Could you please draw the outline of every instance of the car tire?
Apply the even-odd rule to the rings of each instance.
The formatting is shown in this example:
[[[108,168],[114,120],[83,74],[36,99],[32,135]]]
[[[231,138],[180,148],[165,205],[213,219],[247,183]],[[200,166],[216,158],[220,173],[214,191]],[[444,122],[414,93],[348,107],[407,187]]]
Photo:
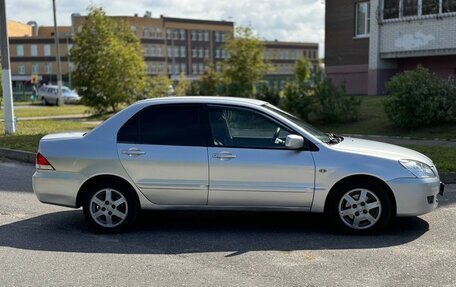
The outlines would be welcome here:
[[[96,231],[102,233],[117,233],[125,231],[133,225],[139,213],[140,206],[132,188],[124,184],[113,184],[106,183],[104,184],[96,184],[90,187],[84,195],[83,200],[83,210],[85,218],[91,227]]]
[[[46,106],[47,104],[47,102],[45,98],[43,97],[42,96],[41,101],[42,106]]]
[[[328,213],[333,223],[343,232],[354,234],[371,234],[376,233],[388,224],[392,216],[392,206],[390,198],[384,189],[379,185],[373,182],[365,181],[360,182],[355,182],[346,184],[337,189],[330,200]]]

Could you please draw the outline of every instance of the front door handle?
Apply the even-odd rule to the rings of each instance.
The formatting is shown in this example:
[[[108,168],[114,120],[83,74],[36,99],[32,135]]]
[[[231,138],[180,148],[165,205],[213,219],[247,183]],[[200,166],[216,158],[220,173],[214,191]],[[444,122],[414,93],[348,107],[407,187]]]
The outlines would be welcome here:
[[[216,158],[222,160],[228,160],[236,158],[236,155],[232,154],[231,153],[226,151],[223,151],[217,154],[212,154],[213,158]]]
[[[127,150],[123,150],[122,153],[123,154],[127,155],[131,157],[134,156],[138,156],[146,154],[144,153],[146,152],[139,150],[141,149],[135,148],[131,148]]]

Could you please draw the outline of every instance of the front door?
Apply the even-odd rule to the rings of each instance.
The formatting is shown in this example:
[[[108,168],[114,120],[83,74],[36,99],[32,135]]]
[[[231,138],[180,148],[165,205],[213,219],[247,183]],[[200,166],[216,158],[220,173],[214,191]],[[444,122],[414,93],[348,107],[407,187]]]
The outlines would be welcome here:
[[[208,117],[212,136],[208,147],[209,159],[209,195],[208,204],[216,206],[247,206],[310,207],[313,199],[315,168],[313,158],[310,151],[289,150],[285,148],[285,139],[292,131],[268,116],[250,109],[227,106],[209,106],[208,111]]]
[[[208,187],[208,162],[206,142],[202,126],[200,105],[173,105],[148,106],[129,120],[119,131],[117,145],[119,158],[127,172],[136,185],[151,202],[162,205],[207,205]]]

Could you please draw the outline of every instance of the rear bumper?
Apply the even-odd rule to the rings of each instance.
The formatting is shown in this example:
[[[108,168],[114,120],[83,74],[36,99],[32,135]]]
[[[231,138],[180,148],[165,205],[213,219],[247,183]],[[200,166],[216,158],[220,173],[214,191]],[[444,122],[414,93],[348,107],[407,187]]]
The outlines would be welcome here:
[[[67,172],[47,171],[37,170],[32,178],[32,183],[34,192],[40,202],[46,203],[70,207],[76,207],[76,200],[78,192],[81,186],[86,179],[85,177],[79,174]]]
[[[388,183],[392,190],[396,199],[397,211],[397,216],[415,216],[424,214],[432,211],[437,208],[438,204],[437,196],[440,192],[443,193],[440,181],[438,177],[433,178],[427,178],[423,179],[417,178],[400,178],[389,181]]]

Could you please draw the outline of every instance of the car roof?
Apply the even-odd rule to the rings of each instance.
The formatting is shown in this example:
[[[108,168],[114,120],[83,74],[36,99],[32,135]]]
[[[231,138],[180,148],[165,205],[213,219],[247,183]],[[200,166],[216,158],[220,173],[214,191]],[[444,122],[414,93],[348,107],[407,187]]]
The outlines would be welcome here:
[[[230,97],[208,96],[169,96],[171,97],[166,97],[150,99],[146,99],[139,102],[144,103],[144,102],[151,103],[164,103],[162,104],[169,103],[211,103],[224,104],[222,103],[229,104],[244,104],[263,105],[267,102],[261,100],[246,98]]]

